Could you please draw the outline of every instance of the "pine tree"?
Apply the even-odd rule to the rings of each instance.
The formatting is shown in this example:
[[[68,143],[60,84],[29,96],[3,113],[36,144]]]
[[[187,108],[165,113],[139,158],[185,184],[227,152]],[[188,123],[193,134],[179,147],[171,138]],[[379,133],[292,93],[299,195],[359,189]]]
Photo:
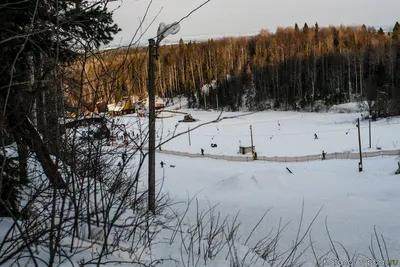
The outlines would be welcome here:
[[[363,24],[361,28],[362,32],[367,32],[367,28],[365,24]]]
[[[378,33],[380,35],[384,35],[384,32],[382,28],[379,28]]]
[[[40,1],[32,0],[22,1],[10,0],[0,8],[0,65],[2,65],[0,79],[0,103],[7,103],[4,116],[0,124],[10,130],[14,140],[19,147],[28,147],[35,154],[42,166],[45,174],[53,185],[61,188],[66,186],[59,173],[50,155],[50,150],[54,147],[45,143],[39,134],[37,129],[30,119],[31,110],[28,108],[33,106],[33,101],[39,93],[46,92],[47,101],[46,107],[48,116],[46,120],[46,133],[53,133],[56,137],[55,131],[58,120],[52,106],[47,104],[54,103],[53,99],[62,98],[62,92],[57,89],[59,81],[54,75],[58,75],[57,69],[71,62],[83,51],[99,48],[101,44],[107,44],[120,29],[113,21],[112,14],[105,6],[105,2],[95,1],[57,0]],[[8,176],[3,176],[2,184],[9,184],[8,192],[13,192],[13,198],[18,192],[18,186],[25,182],[18,177]],[[26,158],[23,159],[19,153],[19,166],[26,168]],[[31,69],[41,62],[40,71]],[[42,77],[34,76],[37,72],[43,72]],[[2,193],[1,198],[6,201],[7,196]],[[44,79],[53,81],[44,84]]]
[[[309,30],[309,28],[306,22],[303,27],[303,31],[304,35],[306,35],[307,37]]]
[[[319,26],[317,22],[315,24],[314,34],[315,32],[315,41],[318,42],[319,40]]]
[[[400,26],[399,22],[396,22],[396,23],[393,29],[392,34],[392,39],[396,41],[399,39],[400,35]]]
[[[299,31],[299,27],[297,23],[295,23],[295,28],[294,26],[295,33],[298,33]]]

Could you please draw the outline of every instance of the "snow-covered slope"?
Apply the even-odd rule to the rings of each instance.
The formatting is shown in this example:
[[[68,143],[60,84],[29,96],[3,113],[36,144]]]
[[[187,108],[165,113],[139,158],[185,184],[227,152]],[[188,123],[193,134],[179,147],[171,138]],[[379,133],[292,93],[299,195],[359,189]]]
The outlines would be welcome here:
[[[356,122],[357,118],[361,118],[361,142],[363,151],[371,151],[379,149],[386,150],[400,149],[400,136],[396,133],[400,132],[400,118],[383,119],[371,123],[371,150],[369,146],[369,129],[368,120],[363,120],[360,113],[311,113],[266,111],[252,114],[240,112],[234,113],[223,113],[221,117],[231,118],[215,123],[205,125],[191,132],[190,137],[190,146],[188,134],[181,135],[163,146],[167,150],[199,153],[202,147],[206,153],[220,155],[237,155],[240,144],[244,146],[250,146],[251,141],[250,130],[250,125],[252,126],[253,140],[258,156],[297,156],[321,154],[322,150],[328,153],[341,152],[358,152],[358,140]],[[214,111],[204,111],[182,110],[191,114],[200,121],[188,123],[177,123],[184,118],[182,114],[177,114],[173,117],[157,120],[158,140],[164,141],[170,137],[194,128],[204,123],[209,122],[218,118],[219,113]],[[126,117],[121,120],[133,126],[137,132],[137,117]],[[149,118],[139,118],[141,127],[146,127]],[[216,143],[219,147],[211,149],[211,143]],[[314,134],[318,135],[318,140],[314,140]]]

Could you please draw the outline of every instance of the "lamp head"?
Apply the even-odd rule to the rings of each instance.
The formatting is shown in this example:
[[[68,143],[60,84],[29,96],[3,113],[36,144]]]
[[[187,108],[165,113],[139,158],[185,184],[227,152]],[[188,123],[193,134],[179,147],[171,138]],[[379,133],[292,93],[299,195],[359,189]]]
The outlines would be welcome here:
[[[174,35],[179,32],[180,28],[180,26],[178,22],[175,22],[171,24],[166,25],[165,23],[161,22],[159,25],[157,32],[157,39],[156,43],[157,45],[164,39],[171,34]]]

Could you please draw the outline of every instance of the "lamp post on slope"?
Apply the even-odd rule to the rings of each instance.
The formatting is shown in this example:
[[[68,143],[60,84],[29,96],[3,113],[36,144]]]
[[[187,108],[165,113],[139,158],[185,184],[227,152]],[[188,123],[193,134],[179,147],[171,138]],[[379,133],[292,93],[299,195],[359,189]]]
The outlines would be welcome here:
[[[359,159],[360,157],[359,166],[359,172],[362,172],[363,171],[362,158],[361,142],[360,131],[360,120],[361,119],[357,118],[357,122],[356,126],[358,129],[358,135],[359,151]]]
[[[369,147],[371,150],[371,121],[372,117],[370,114],[368,118],[369,118]]]
[[[155,181],[155,145],[156,141],[155,134],[155,60],[158,60],[158,49],[160,42],[170,34],[176,34],[180,29],[180,24],[176,22],[165,26],[165,23],[160,23],[159,27],[157,31],[157,40],[149,39],[149,49],[148,84],[149,106],[149,143],[148,147],[149,151],[148,168],[148,209],[154,213],[155,213],[156,204],[155,202],[156,198]]]

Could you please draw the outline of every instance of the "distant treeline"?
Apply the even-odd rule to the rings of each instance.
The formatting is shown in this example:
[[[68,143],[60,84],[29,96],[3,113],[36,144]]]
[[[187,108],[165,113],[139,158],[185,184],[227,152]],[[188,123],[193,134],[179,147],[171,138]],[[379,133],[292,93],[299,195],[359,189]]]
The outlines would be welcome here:
[[[264,30],[252,37],[226,38],[199,43],[191,42],[186,44],[181,40],[178,45],[164,46],[159,47],[159,58],[156,64],[156,79],[157,95],[171,97],[182,94],[188,97],[190,105],[201,107],[217,107],[217,100],[220,107],[228,107],[233,111],[245,105],[251,109],[266,109],[269,105],[285,109],[299,109],[311,106],[319,99],[328,105],[363,99],[389,101],[400,98],[400,25],[397,21],[392,31],[385,33],[382,29],[368,28],[364,25],[359,27],[319,27],[317,23],[311,28],[306,23],[301,29],[297,24],[293,27],[278,28],[275,34]],[[145,97],[147,91],[148,67],[147,48],[131,48],[108,52],[99,57],[88,61],[86,66],[87,78],[85,97],[89,100],[100,99],[108,101],[118,100],[125,95],[137,95]],[[218,89],[210,90],[205,101],[201,89],[205,84],[209,84],[212,80],[216,80]]]

